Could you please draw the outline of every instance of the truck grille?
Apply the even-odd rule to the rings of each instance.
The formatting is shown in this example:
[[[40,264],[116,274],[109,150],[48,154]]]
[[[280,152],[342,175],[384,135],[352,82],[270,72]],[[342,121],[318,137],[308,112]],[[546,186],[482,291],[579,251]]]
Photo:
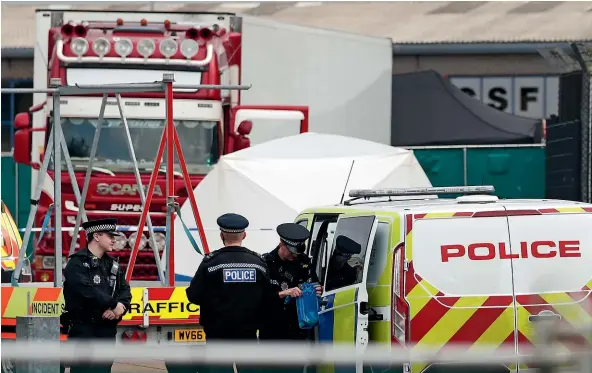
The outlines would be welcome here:
[[[158,279],[158,275],[155,258],[148,237],[148,232],[146,229],[143,233],[147,241],[144,249],[140,250],[136,259],[132,276],[132,280],[141,281],[154,281]],[[132,241],[130,238],[134,232],[122,232],[126,235],[127,242],[121,250],[111,252],[110,255],[119,259],[122,270],[126,271],[129,262],[132,246]],[[135,214],[130,216],[121,214],[117,214],[118,226],[128,226],[137,227],[139,220],[139,215]],[[64,257],[67,257],[70,245],[72,241],[71,232],[62,232],[62,250]],[[55,238],[54,234],[46,234],[42,243],[40,246],[49,251],[54,252]],[[166,223],[166,217],[152,217],[152,225],[155,227],[164,227]],[[64,212],[64,219],[63,223],[64,227],[72,228],[75,225],[68,221],[69,215],[76,219],[76,214],[72,212]],[[95,214],[87,212],[89,219],[97,219],[106,217],[102,214]],[[80,239],[75,250],[79,250]],[[38,234],[36,234],[35,241],[38,241]],[[83,230],[78,234],[84,234]],[[166,232],[160,232],[162,235]]]

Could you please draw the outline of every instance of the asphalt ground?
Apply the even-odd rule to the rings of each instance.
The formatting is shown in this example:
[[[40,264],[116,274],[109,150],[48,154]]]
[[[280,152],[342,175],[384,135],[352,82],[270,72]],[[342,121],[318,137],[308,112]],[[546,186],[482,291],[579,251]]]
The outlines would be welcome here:
[[[160,360],[148,360],[146,361],[117,361],[113,364],[112,368],[111,373],[159,373],[167,372],[164,361]],[[69,373],[69,368],[67,368],[64,373]]]

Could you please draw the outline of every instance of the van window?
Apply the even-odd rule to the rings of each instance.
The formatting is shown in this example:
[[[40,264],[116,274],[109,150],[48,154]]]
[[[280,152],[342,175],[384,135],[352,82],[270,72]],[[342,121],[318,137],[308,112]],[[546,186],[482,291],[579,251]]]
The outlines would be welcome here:
[[[326,291],[330,291],[344,287],[354,285],[360,283],[363,278],[365,257],[369,239],[375,218],[374,216],[344,217],[337,224],[333,242],[333,247],[327,269]]]
[[[535,216],[513,216],[508,218],[509,222],[513,261],[515,290],[517,295],[579,291],[592,279],[592,233],[590,229],[592,225],[592,214],[567,214],[563,213]]]
[[[334,214],[332,215],[316,215],[313,221],[312,232],[312,242],[309,248],[309,254],[313,268],[315,268],[316,273],[320,281],[324,282],[331,244],[339,214]]]
[[[308,229],[308,219],[303,219],[298,221],[297,220],[296,224],[303,226],[303,227]],[[308,247],[309,243],[309,240],[306,240],[305,245],[305,247]]]
[[[411,244],[414,272],[445,295],[454,296],[513,295],[511,260],[506,258],[510,249],[507,221],[506,217],[480,217],[478,218],[442,218],[420,219],[414,221],[412,232],[413,239]]]
[[[367,285],[376,285],[378,282],[385,268],[386,263],[389,250],[389,239],[390,225],[385,222],[379,222],[372,247],[370,255],[369,265],[367,279]]]

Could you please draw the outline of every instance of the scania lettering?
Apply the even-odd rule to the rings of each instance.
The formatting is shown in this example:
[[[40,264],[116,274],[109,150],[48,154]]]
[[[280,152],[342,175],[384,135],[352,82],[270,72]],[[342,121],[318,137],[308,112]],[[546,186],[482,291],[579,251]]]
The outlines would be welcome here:
[[[570,258],[581,257],[580,248],[580,243],[577,239],[573,241],[535,241],[529,244],[528,242],[520,242],[520,253],[512,253],[509,247],[503,241],[497,244],[489,243],[476,243],[465,246],[459,244],[453,245],[441,245],[441,254],[442,262],[447,262],[452,258],[462,258],[466,256],[469,260],[476,261],[500,259],[525,259],[530,257],[534,258],[545,259],[558,257],[565,258]]]
[[[536,340],[532,323],[544,319],[573,324],[592,318],[592,303],[590,296],[592,285],[592,252],[584,249],[592,246],[592,204],[552,200],[501,200],[493,195],[476,195],[437,199],[436,194],[495,193],[488,187],[453,187],[449,188],[425,188],[424,195],[418,195],[417,189],[352,190],[352,199],[338,205],[312,207],[301,212],[293,222],[307,227],[312,234],[307,248],[320,280],[324,284],[318,330],[314,338],[323,343],[342,343],[355,345],[362,351],[368,344],[390,344],[395,348],[441,349],[456,344],[467,344],[474,348],[508,348],[522,355],[528,354]],[[460,367],[414,361],[407,364],[404,370],[409,373],[456,373]],[[521,372],[534,367],[518,366],[508,361],[508,366],[489,367],[491,373]],[[337,372],[336,366],[318,366],[318,372]],[[355,373],[363,373],[365,367],[358,366]],[[405,199],[387,198],[406,195]]]
[[[128,211],[141,212],[142,210],[142,206],[138,204],[112,204],[111,206],[111,210],[114,211]]]
[[[132,185],[128,184],[118,184],[116,183],[112,184],[102,183],[98,183],[97,186],[97,193],[101,195],[127,195],[134,196],[138,195],[138,191],[139,187],[135,184]],[[162,197],[163,195],[162,191],[159,185],[156,185],[154,191],[154,195]],[[143,188],[145,193],[147,192],[148,186],[144,184]]]

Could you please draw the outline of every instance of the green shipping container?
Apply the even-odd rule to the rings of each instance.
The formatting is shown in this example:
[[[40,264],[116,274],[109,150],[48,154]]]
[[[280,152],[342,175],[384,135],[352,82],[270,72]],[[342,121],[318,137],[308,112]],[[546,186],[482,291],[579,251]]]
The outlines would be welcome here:
[[[507,145],[473,146],[412,147],[410,147],[430,180],[433,186],[494,185],[498,198],[545,198],[545,145],[539,144],[537,145]]]

